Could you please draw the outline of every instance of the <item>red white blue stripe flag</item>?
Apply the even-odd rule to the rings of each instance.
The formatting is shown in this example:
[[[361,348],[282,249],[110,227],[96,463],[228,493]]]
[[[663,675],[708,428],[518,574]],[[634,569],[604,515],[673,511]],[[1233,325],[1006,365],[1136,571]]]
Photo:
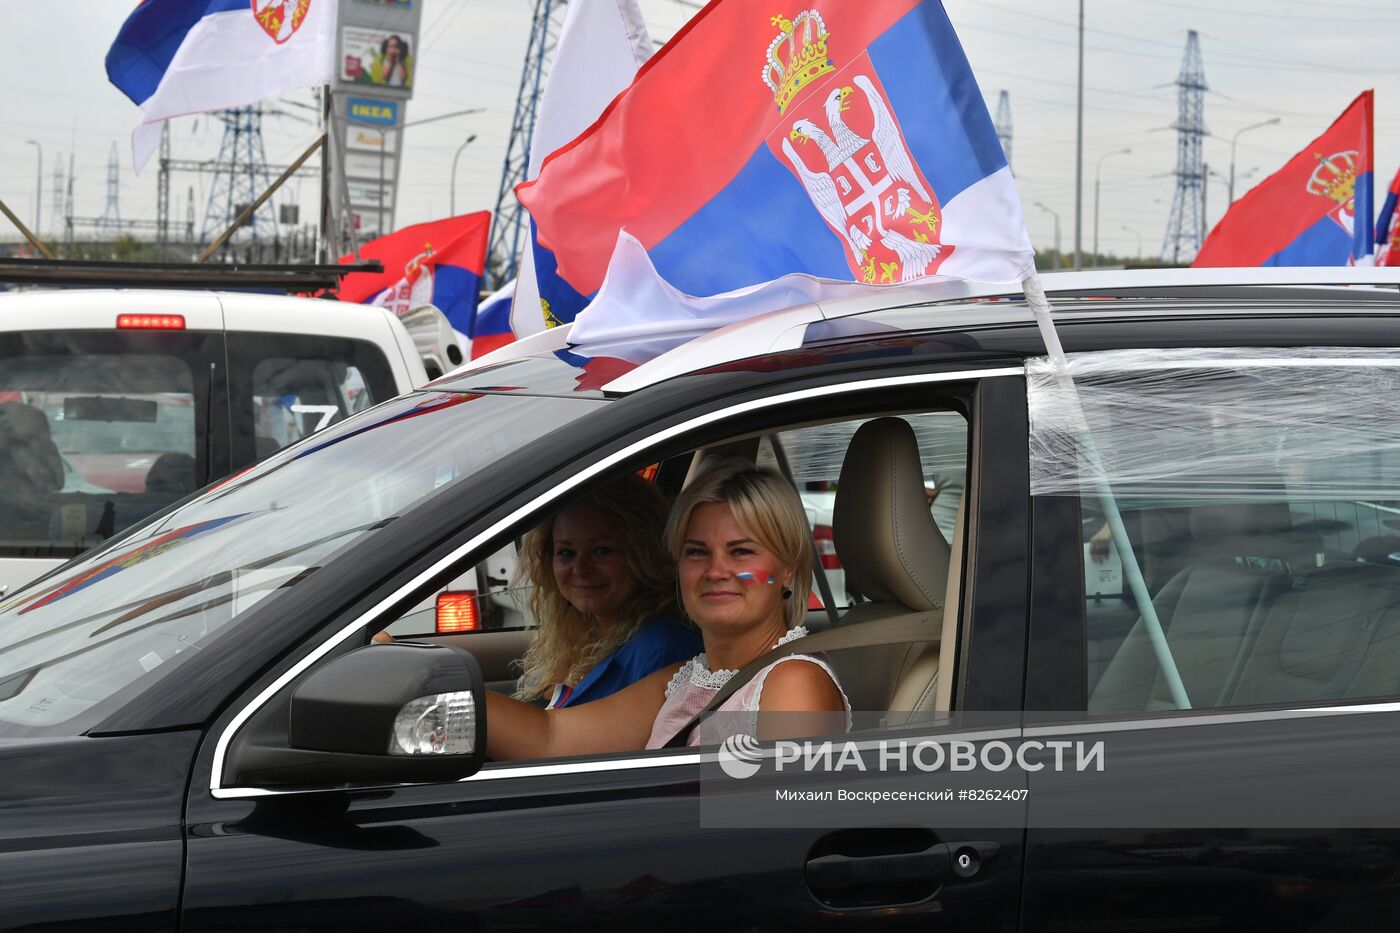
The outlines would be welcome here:
[[[1373,90],[1364,91],[1325,132],[1293,157],[1287,164],[1234,203],[1210,233],[1192,265],[1198,267],[1311,266],[1371,265],[1374,259],[1373,142]]]
[[[491,214],[485,211],[409,226],[361,246],[358,257],[382,261],[384,273],[355,273],[345,276],[337,295],[343,300],[382,306],[402,316],[419,307],[432,304],[442,312],[452,326],[464,350],[473,358],[514,340],[509,330],[508,309],[483,321],[478,315],[478,301],[482,282]],[[354,261],[355,256],[347,255],[340,258],[342,264]]]
[[[1400,172],[1396,173],[1378,215],[1376,229],[1376,266],[1400,266],[1400,211],[1397,211],[1397,202],[1400,198]]]
[[[594,122],[618,93],[631,84],[639,68],[650,56],[654,47],[636,0],[572,0],[566,13],[533,130],[526,178],[536,179],[545,156],[568,143]],[[510,318],[514,333],[520,337],[572,321],[588,300],[558,276],[554,254],[539,244],[534,223],[530,223],[530,241],[522,254]]]
[[[941,2],[927,0],[714,0],[654,56],[590,129],[545,160],[539,178],[517,189],[537,224],[540,242],[556,254],[559,275],[593,303],[578,317],[570,339],[584,355],[643,333],[696,333],[751,314],[861,289],[934,279],[1016,282],[1031,274],[1033,257],[1013,179],[982,96]]]
[[[109,80],[141,108],[141,121],[133,135],[133,163],[139,172],[157,146],[163,121],[175,116],[249,105],[292,89],[325,84],[331,80],[334,65],[337,0],[142,0],[124,23],[105,60]]]

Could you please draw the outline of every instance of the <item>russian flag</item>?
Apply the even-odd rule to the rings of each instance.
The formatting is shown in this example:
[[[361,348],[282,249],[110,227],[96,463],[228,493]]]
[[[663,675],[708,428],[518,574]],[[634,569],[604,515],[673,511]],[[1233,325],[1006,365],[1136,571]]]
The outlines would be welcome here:
[[[124,23],[105,60],[109,80],[142,109],[142,119],[133,135],[133,162],[138,172],[157,148],[161,123],[170,117],[249,105],[292,89],[328,84],[334,73],[337,0],[143,0]]]
[[[633,81],[639,67],[651,56],[653,44],[636,0],[574,0],[568,6],[539,108],[531,142],[527,178],[536,179],[545,156],[567,144],[594,122],[612,100]],[[520,259],[517,289],[511,314],[513,332],[522,337],[573,320],[588,300],[559,277],[554,253],[539,244],[535,224],[530,222],[530,242]]]
[[[1397,201],[1400,197],[1400,172],[1397,172],[1378,215],[1375,235],[1376,243],[1376,266],[1400,266],[1400,211],[1397,211]]]
[[[441,310],[461,339],[470,340],[474,349],[478,343],[500,345],[511,340],[508,315],[499,315],[491,321],[481,321],[476,313],[484,270],[491,214],[485,211],[409,226],[392,234],[372,240],[359,250],[360,259],[379,259],[386,270],[382,273],[355,273],[345,276],[338,294],[342,300],[379,305],[401,315],[424,305],[432,305]],[[340,263],[354,262],[353,255],[341,256]]]
[[[482,299],[476,311],[473,332],[476,336],[469,341],[468,358],[475,359],[511,342],[516,338],[511,326],[513,301],[518,282],[513,279],[499,289]]]
[[[1011,173],[979,88],[941,3],[931,0],[814,0],[790,19],[750,0],[716,0],[698,14],[640,70],[636,80],[584,134],[546,160],[538,180],[520,185],[518,194],[537,222],[541,244],[556,253],[559,275],[582,294],[596,296],[608,278],[636,283],[654,272],[661,282],[652,292],[670,303],[628,301],[630,289],[607,289],[579,316],[571,338],[601,341],[670,316],[682,330],[726,315],[731,299],[750,302],[750,313],[814,294],[934,278],[1018,281],[1031,271],[1033,256]]]
[[[1373,261],[1375,229],[1373,225],[1373,91],[1367,90],[1354,100],[1335,122],[1280,169],[1232,205],[1206,239],[1192,265],[1196,267],[1317,266],[1366,265]]]

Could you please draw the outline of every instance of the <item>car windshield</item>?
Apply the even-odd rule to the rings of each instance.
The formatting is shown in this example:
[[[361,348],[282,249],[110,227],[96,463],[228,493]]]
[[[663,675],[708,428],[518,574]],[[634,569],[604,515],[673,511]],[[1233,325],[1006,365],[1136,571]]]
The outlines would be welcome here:
[[[295,585],[352,542],[386,524],[445,485],[464,477],[606,402],[531,396],[428,392],[399,398],[314,434],[237,477],[153,518],[128,535],[90,552],[0,604],[0,734],[43,730],[79,716],[139,677],[166,664],[190,646],[196,648],[275,592]]]

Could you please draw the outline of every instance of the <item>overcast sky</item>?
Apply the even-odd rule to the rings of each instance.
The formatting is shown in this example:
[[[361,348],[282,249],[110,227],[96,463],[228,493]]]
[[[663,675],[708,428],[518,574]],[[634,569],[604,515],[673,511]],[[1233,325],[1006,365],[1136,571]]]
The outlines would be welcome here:
[[[1400,163],[1400,5],[1384,0],[1216,0],[1086,0],[1083,246],[1092,247],[1095,165],[1105,153],[1131,148],[1102,162],[1100,248],[1128,255],[1159,253],[1173,193],[1176,152],[1177,78],[1188,30],[1199,32],[1207,81],[1205,157],[1212,171],[1228,174],[1231,135],[1247,125],[1278,116],[1280,124],[1249,131],[1237,143],[1237,197],[1318,135],[1362,89],[1376,89],[1376,185],[1378,201]],[[129,0],[0,0],[8,37],[8,79],[0,128],[0,196],[27,220],[34,215],[36,139],[44,148],[43,230],[56,239],[51,173],[57,157],[76,153],[76,215],[96,217],[104,211],[108,153],[115,142],[121,161],[120,203],[123,218],[155,219],[155,162],[138,178],[131,171],[129,138],[138,110],[106,80],[102,59],[133,3]],[[424,14],[409,121],[472,106],[485,112],[408,130],[399,224],[446,216],[452,155],[470,132],[478,136],[461,158],[457,181],[458,211],[495,205],[534,0],[422,0]],[[1053,219],[1036,201],[1059,213],[1065,251],[1073,249],[1075,138],[1075,57],[1077,0],[944,0],[993,113],[1001,90],[1009,91],[1013,123],[1012,157],[1033,241],[1041,248],[1053,246]],[[290,117],[269,117],[264,127],[268,160],[286,164],[313,140],[315,128]],[[222,125],[211,119],[183,118],[173,123],[176,158],[211,158],[217,151]],[[690,0],[639,0],[657,41],[669,38],[699,7]],[[174,218],[185,217],[188,187],[194,186],[197,218],[202,218],[207,177],[174,175]],[[1209,185],[1208,214],[1212,224],[1224,209],[1227,190],[1222,177]],[[315,213],[316,183],[292,181],[306,213]],[[802,6],[793,0],[773,6],[790,14]],[[291,98],[310,103],[309,91]]]

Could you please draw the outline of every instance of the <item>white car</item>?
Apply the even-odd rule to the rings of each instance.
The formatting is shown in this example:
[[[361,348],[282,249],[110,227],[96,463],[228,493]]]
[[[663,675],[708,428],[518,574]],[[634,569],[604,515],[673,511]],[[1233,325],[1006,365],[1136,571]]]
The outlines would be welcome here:
[[[241,470],[310,433],[425,383],[428,377],[413,339],[400,321],[385,309],[316,299],[196,290],[93,289],[13,292],[0,295],[0,593],[11,591],[211,482]]]

